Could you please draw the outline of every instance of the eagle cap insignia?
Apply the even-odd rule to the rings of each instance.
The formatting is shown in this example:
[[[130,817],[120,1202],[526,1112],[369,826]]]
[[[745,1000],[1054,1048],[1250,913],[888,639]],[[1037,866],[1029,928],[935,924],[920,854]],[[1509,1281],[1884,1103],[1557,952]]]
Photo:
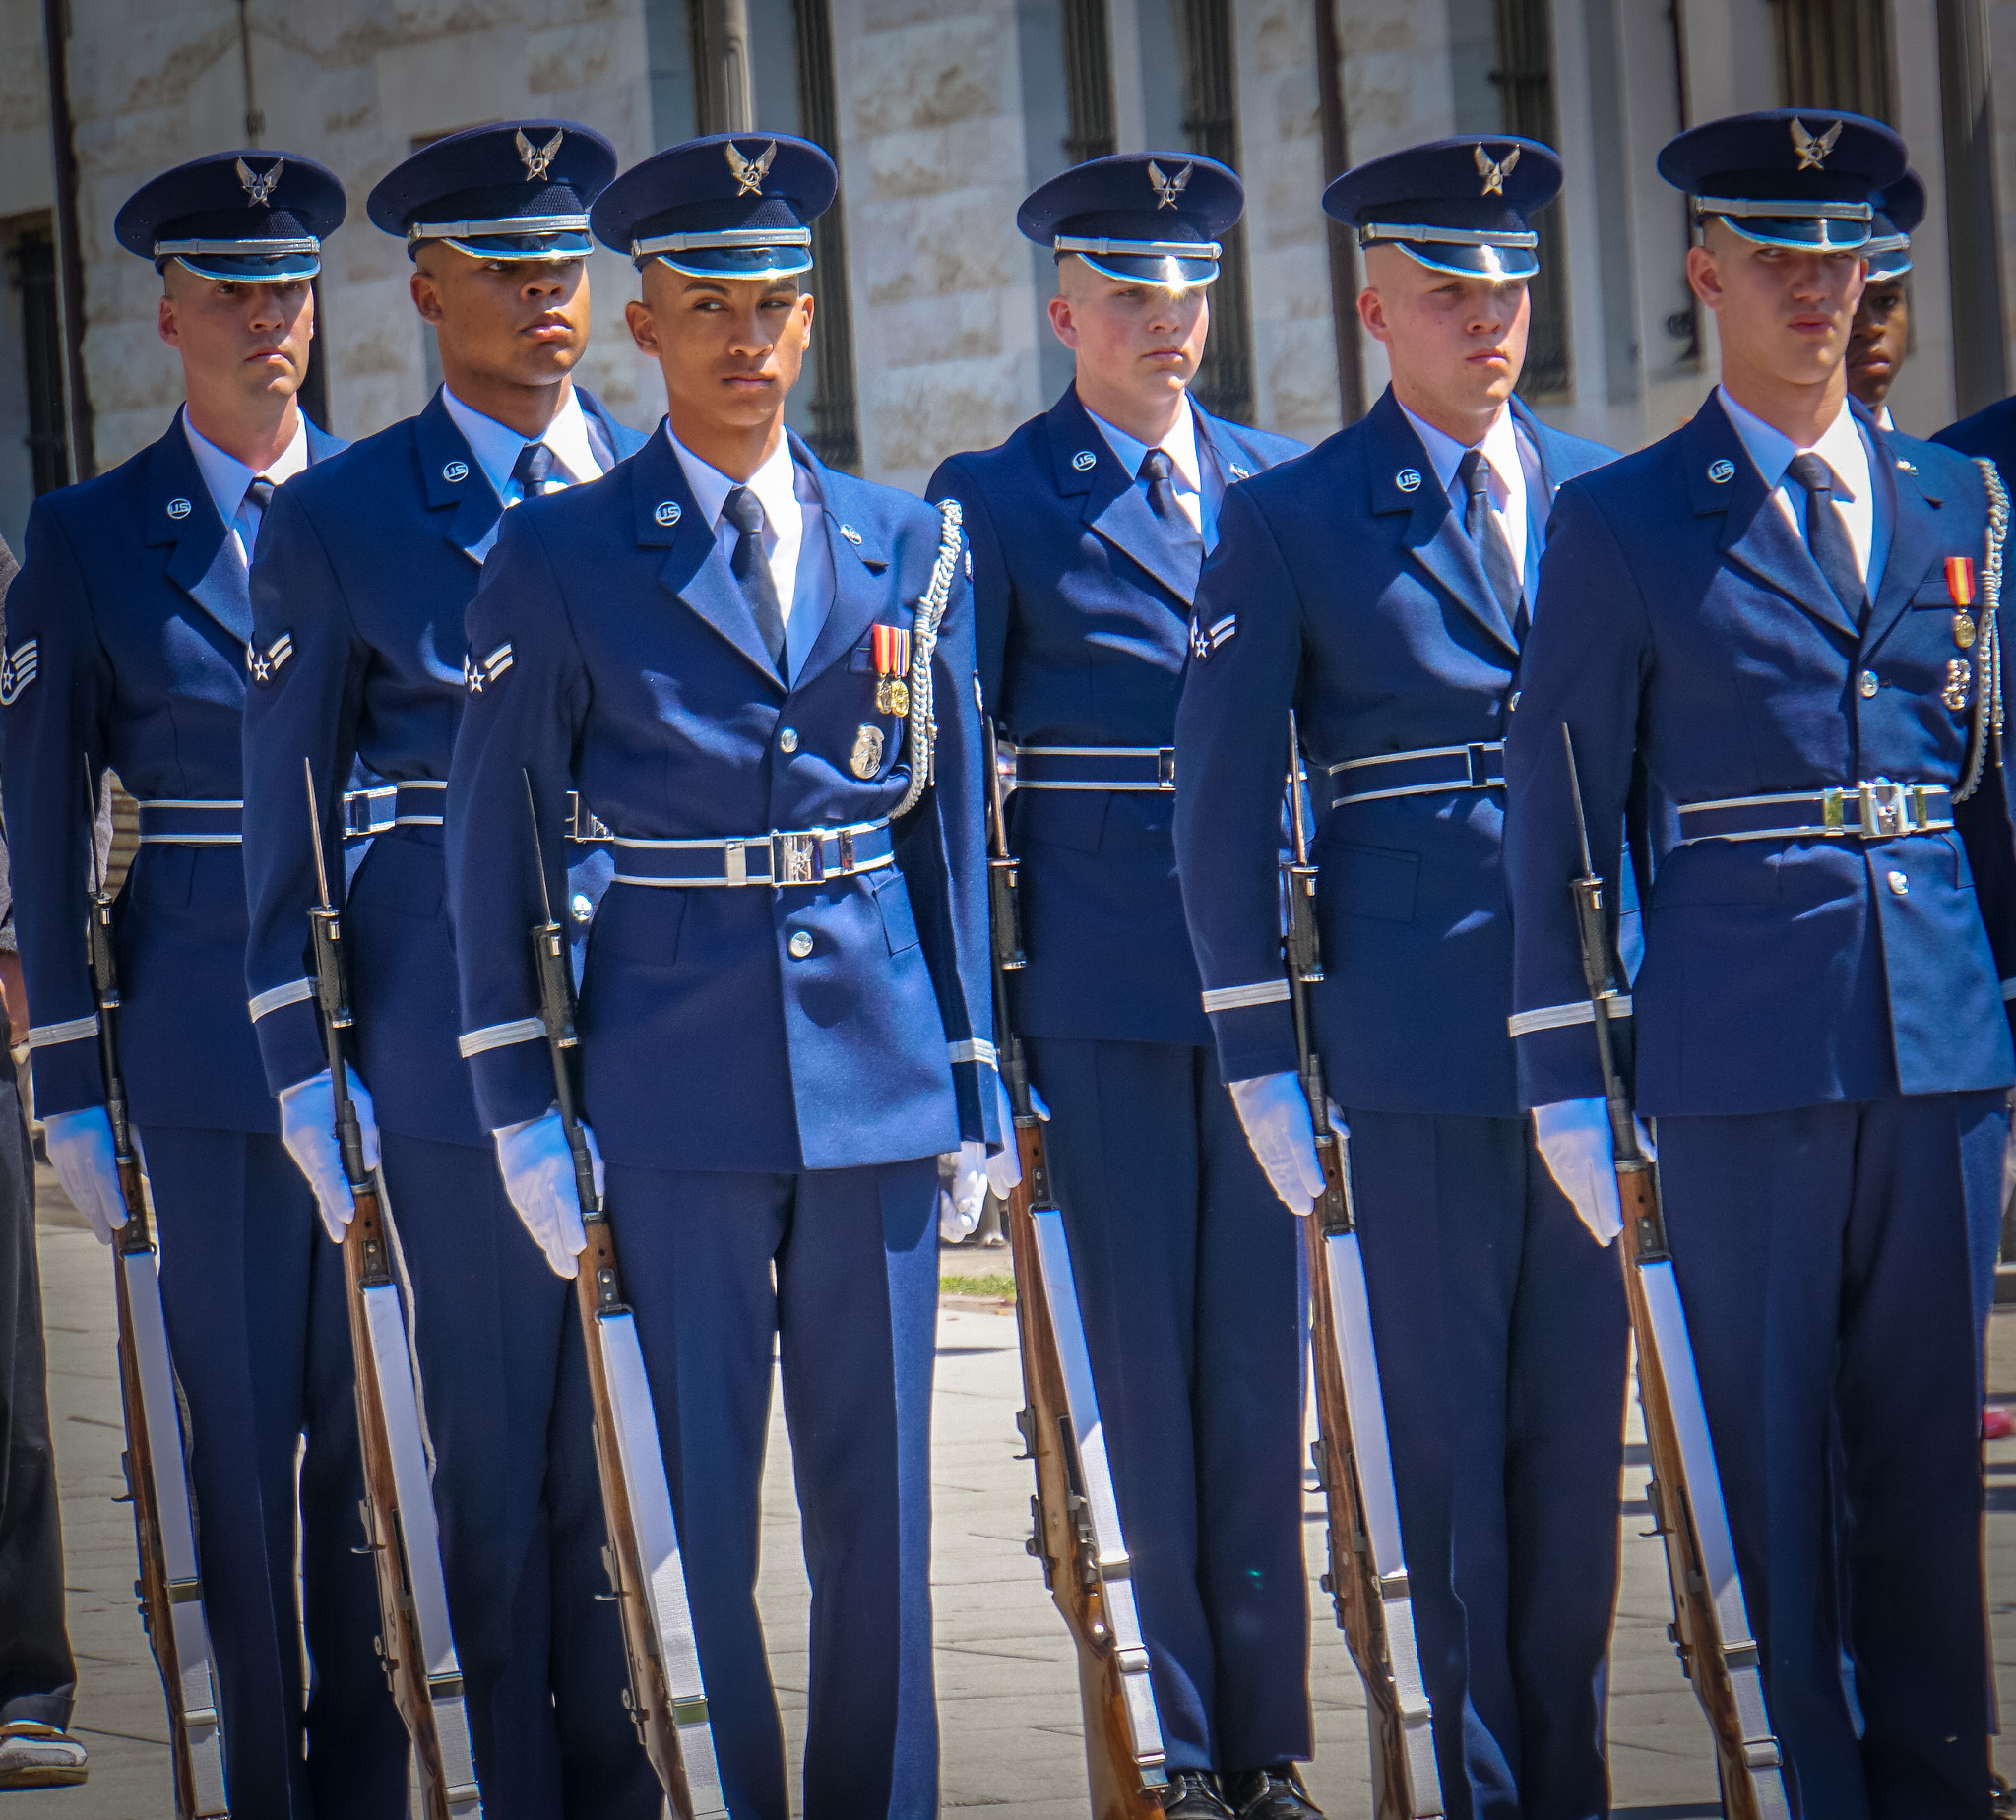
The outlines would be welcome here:
[[[1483,179],[1481,195],[1502,195],[1504,180],[1516,166],[1522,155],[1522,148],[1514,146],[1502,160],[1492,161],[1482,143],[1479,142],[1474,149],[1474,159],[1479,175]]]
[[[284,157],[278,158],[265,173],[256,173],[243,157],[236,159],[236,174],[249,199],[248,207],[270,206],[274,190],[284,167]]]
[[[761,195],[764,181],[777,156],[779,146],[773,140],[761,155],[753,160],[741,154],[733,141],[729,139],[724,148],[731,174],[738,186],[737,196]]]
[[[1842,134],[1844,122],[1837,120],[1822,134],[1815,136],[1798,117],[1794,117],[1790,123],[1790,133],[1797,157],[1797,171],[1823,169],[1826,158],[1834,149]]]
[[[1156,160],[1150,159],[1147,165],[1147,175],[1158,196],[1158,209],[1176,209],[1178,198],[1186,188],[1194,169],[1194,163],[1187,163],[1172,177],[1165,173]]]
[[[564,138],[564,129],[558,130],[543,147],[535,147],[521,128],[515,135],[516,151],[526,168],[527,182],[537,181],[545,177],[548,167],[562,146]]]
[[[856,778],[865,781],[873,779],[880,772],[884,741],[882,729],[875,725],[863,723],[858,726],[850,762],[850,769]]]

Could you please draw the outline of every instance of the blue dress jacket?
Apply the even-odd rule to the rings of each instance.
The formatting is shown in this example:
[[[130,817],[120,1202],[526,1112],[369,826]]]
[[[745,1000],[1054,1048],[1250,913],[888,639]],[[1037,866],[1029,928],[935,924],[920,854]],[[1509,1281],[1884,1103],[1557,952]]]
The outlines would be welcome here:
[[[610,476],[512,511],[468,616],[472,693],[458,737],[449,792],[449,876],[466,1036],[482,1122],[496,1128],[543,1113],[554,1094],[527,930],[543,915],[533,850],[528,773],[554,904],[560,903],[560,825],[566,793],[575,789],[615,837],[719,840],[876,823],[899,806],[914,763],[904,721],[877,706],[874,627],[914,628],[941,547],[939,515],[914,499],[823,467],[793,438],[792,455],[819,487],[836,584],[828,617],[792,684],[779,677],[666,436],[659,434]],[[979,738],[971,593],[960,551],[934,659],[935,781],[895,831],[895,862],[810,883],[671,888],[625,882],[650,856],[614,848],[614,876],[590,933],[580,1013],[586,1111],[609,1160],[646,1167],[788,1172],[873,1164],[950,1151],[963,1139],[996,1141]]]
[[[1231,489],[1200,590],[1199,626],[1218,629],[1193,656],[1176,723],[1176,847],[1189,924],[1227,1082],[1295,1068],[1296,1050],[1283,969],[1277,856],[1292,707],[1318,806],[1331,795],[1329,768],[1373,755],[1502,741],[1520,674],[1521,655],[1461,518],[1436,480],[1421,440],[1389,391],[1366,416],[1301,458]],[[1504,791],[1492,786],[1336,804],[1311,829],[1326,977],[1315,993],[1316,1032],[1334,1096],[1343,1105],[1397,1112],[1511,1116],[1519,1109],[1510,1037],[1512,941],[1501,856]],[[1565,480],[1612,459],[1608,449],[1546,427],[1515,398],[1510,408],[1539,454],[1546,497]],[[1530,501],[1538,533],[1547,499]]]
[[[951,457],[933,475],[928,497],[960,499],[973,551],[976,622],[982,688],[1006,738],[1018,745],[1166,747],[1171,744],[1197,579],[1170,555],[1145,497],[1073,388],[994,450]],[[1023,1035],[1202,1044],[1210,1042],[1176,872],[1170,792],[1073,790],[1018,791],[1010,800],[1010,840],[1020,860],[1027,969],[1017,976],[1015,1014]],[[1199,454],[1228,486],[1303,452],[1294,440],[1215,419],[1199,409]]]
[[[270,1087],[276,1093],[324,1069],[327,1059],[310,986],[313,965],[306,917],[317,892],[302,759],[313,762],[332,867],[341,849],[330,779],[346,779],[356,761],[378,781],[445,783],[464,700],[465,609],[475,592],[504,508],[437,392],[424,411],[361,442],[275,503],[263,528],[251,586],[260,658],[245,722],[247,876],[252,923],[241,969]],[[437,1141],[487,1146],[455,1042],[460,1027],[442,853],[443,789],[408,792],[396,805],[406,821],[349,854],[350,977],[356,1022],[355,1062],[385,1129]],[[604,463],[632,455],[646,437],[612,419],[592,394],[576,391]]]
[[[1581,866],[1560,727],[1571,727],[1597,870],[1617,876],[1616,825],[1635,758],[1674,805],[1853,785],[1864,781],[1958,785],[1963,779],[1976,698],[1945,566],[1948,557],[1985,558],[1985,491],[1981,471],[1961,455],[1862,422],[1895,488],[1895,532],[1864,628],[1840,604],[1715,397],[1680,431],[1561,491],[1507,756],[1522,1094],[1530,1105],[1602,1093],[1568,891]],[[1957,831],[1863,838],[1700,840],[1665,854],[1645,908],[1645,959],[1632,986],[1639,1106],[1648,1114],[1754,1114],[1824,1102],[2004,1087],[2016,1073],[2003,996],[2016,973],[2016,860],[2005,774],[1990,764],[1977,792],[1956,810]]]
[[[1986,457],[1995,464],[2005,487],[2016,491],[2016,396],[1999,401],[1934,434],[1933,441],[1970,457]]]
[[[84,787],[108,764],[138,799],[234,802],[242,798],[241,727],[248,692],[247,642],[253,626],[245,571],[192,454],[179,410],[165,435],[105,474],[38,498],[30,516],[23,568],[8,596],[7,660],[0,681],[0,722],[5,738],[4,792],[22,955],[32,1022],[36,1109],[43,1117],[104,1102],[85,942],[91,859]],[[140,847],[115,910],[123,1001],[117,1023],[131,1113],[137,1124],[276,1133],[279,1119],[259,1060],[242,985],[246,918],[242,850],[234,843],[198,847],[148,842]],[[346,445],[308,424],[310,471],[277,490],[271,511]]]

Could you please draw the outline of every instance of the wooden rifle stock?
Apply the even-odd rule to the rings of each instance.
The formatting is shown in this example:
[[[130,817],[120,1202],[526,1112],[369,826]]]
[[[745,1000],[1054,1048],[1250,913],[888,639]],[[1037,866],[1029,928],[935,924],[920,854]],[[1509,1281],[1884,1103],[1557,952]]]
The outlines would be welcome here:
[[[117,1175],[127,1220],[113,1236],[118,1363],[126,1445],[121,1462],[133,1510],[139,1576],[134,1589],[168,1706],[172,1772],[178,1820],[225,1820],[229,1813],[214,1661],[203,1595],[178,1398],[158,1282],[156,1247],[139,1157],[132,1140],[117,1040],[117,1014],[121,1002],[111,925],[112,898],[97,870],[95,787],[87,763],[86,831],[92,846],[93,884],[88,924],[89,965],[97,1011],[100,1060]]]
[[[1569,884],[1608,1114],[1621,1213],[1625,1285],[1652,1473],[1648,1498],[1666,1552],[1674,1618],[1670,1634],[1711,1726],[1727,1820],[1789,1820],[1780,1747],[1770,1727],[1757,1644],[1751,1630],[1679,1289],[1667,1241],[1655,1164],[1638,1140],[1634,1106],[1609,1021],[1618,990],[1602,879],[1594,867],[1572,737],[1562,725],[1569,787],[1580,840],[1582,870]]]
[[[1046,1585],[1075,1642],[1093,1820],[1153,1820],[1164,1810],[1155,1792],[1167,1787],[1161,1731],[1082,1326],[1061,1215],[1052,1192],[1040,1120],[1034,1109],[1025,1052],[1010,1020],[1006,974],[1025,966],[1019,913],[1017,861],[1008,853],[1002,776],[992,719],[983,717],[990,837],[989,887],[995,1025],[1000,1073],[1013,1115],[1022,1179],[1008,1197],[1008,1226],[1017,1290],[1018,1335],[1026,1403],[1017,1419],[1037,1479],[1028,1551],[1042,1565]]]
[[[570,1053],[578,1047],[571,965],[564,931],[552,915],[532,781],[527,773],[528,801],[545,916],[530,931],[559,1112],[569,1147],[586,1245],[578,1260],[575,1288],[587,1362],[597,1465],[607,1538],[602,1557],[621,1621],[629,1682],[626,1699],[639,1739],[665,1792],[673,1820],[704,1820],[725,1813],[655,1410],[623,1286],[611,1224],[595,1181],[594,1161],[578,1111]]]
[[[316,971],[316,991],[331,1077],[335,1129],[353,1211],[342,1243],[365,1496],[359,1510],[378,1587],[382,1630],[376,1643],[396,1707],[408,1729],[420,1782],[423,1820],[480,1820],[481,1802],[473,1768],[461,1675],[452,1637],[407,1319],[395,1271],[390,1224],[377,1179],[366,1163],[360,1122],[348,1089],[346,1038],[353,1022],[348,1003],[343,912],[333,904],[323,847],[320,806],[309,761],[303,759],[320,901],[309,912]]]

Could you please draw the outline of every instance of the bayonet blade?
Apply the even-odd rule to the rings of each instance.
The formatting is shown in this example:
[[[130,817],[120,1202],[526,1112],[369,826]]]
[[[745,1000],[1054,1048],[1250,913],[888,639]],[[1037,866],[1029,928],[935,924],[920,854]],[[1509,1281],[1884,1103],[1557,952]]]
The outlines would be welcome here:
[[[547,878],[544,869],[542,846],[537,815],[536,800],[529,768],[524,768],[522,772],[526,787],[535,852],[536,863],[544,913],[544,921],[550,925],[554,920]]]
[[[311,759],[304,754],[304,777],[310,820],[315,866],[321,901],[319,909],[334,910],[326,862],[320,809],[314,784]]]

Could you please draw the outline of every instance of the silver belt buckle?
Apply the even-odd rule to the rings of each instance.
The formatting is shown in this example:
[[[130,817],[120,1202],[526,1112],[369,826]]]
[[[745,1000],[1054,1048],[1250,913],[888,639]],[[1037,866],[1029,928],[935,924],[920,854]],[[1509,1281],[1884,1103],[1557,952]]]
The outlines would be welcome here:
[[[1872,839],[1893,838],[1908,832],[1912,825],[1906,796],[1906,785],[1879,779],[1858,784],[1862,836]]]
[[[355,792],[346,799],[347,833],[359,837],[374,837],[378,834],[390,831],[395,824],[397,813],[397,784],[390,784]]]
[[[1173,748],[1159,748],[1157,752],[1158,770],[1157,788],[1166,791],[1173,791],[1175,787],[1175,753]]]
[[[593,842],[612,839],[612,830],[589,808],[582,793],[577,790],[567,792],[567,815],[566,838],[579,842]]]
[[[819,833],[772,833],[771,881],[774,886],[822,882],[824,877],[822,840]]]
[[[996,766],[1000,781],[1003,799],[1013,793],[1018,784],[1019,748],[1004,738],[996,738]]]

